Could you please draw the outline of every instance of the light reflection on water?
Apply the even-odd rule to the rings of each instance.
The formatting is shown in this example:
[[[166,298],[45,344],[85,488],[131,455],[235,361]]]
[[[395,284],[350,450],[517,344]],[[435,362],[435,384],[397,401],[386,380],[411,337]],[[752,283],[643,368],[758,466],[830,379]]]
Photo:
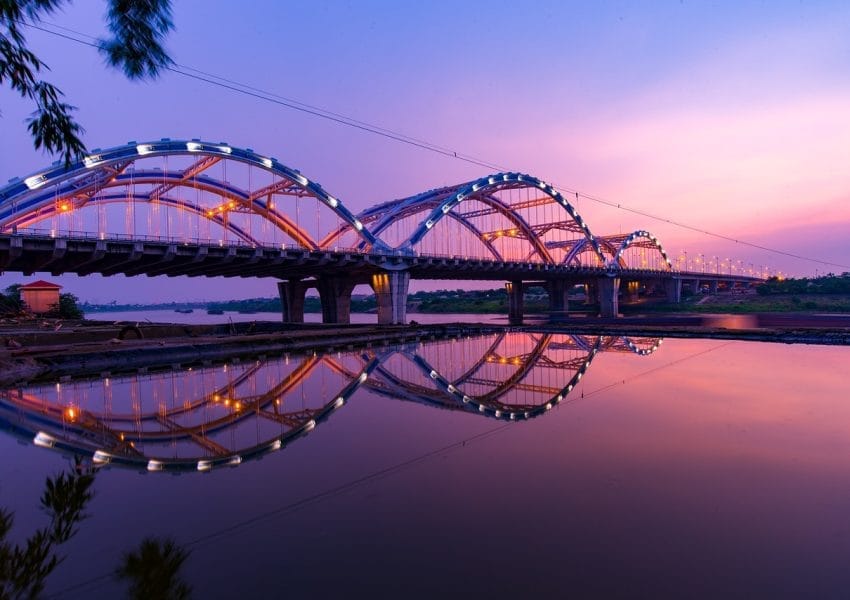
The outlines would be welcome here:
[[[69,423],[43,407],[74,405],[82,414],[124,415],[125,437],[154,430],[171,434],[152,441],[138,436],[138,453],[164,459],[230,457],[271,441],[311,419],[319,423],[305,438],[286,440],[285,450],[232,468],[174,478],[157,473],[142,477],[133,469],[110,468],[97,474],[90,518],[69,546],[70,555],[49,585],[55,591],[113,569],[114,558],[146,534],[171,535],[192,551],[185,573],[199,597],[264,596],[285,588],[292,593],[317,595],[359,590],[375,594],[512,596],[523,595],[735,595],[804,596],[840,595],[850,581],[844,565],[850,546],[850,530],[844,517],[850,503],[850,389],[845,372],[850,349],[698,340],[632,340],[632,347],[621,338],[513,333],[403,347],[377,347],[351,353],[270,359],[196,368],[185,378],[170,371],[113,378],[108,407],[102,380],[74,380],[15,391],[5,401],[25,400],[41,407],[39,427],[77,442]],[[39,514],[29,507],[44,476],[65,464],[61,453],[13,443],[3,435],[0,503],[15,510],[18,523],[36,522]],[[368,377],[328,419],[315,419],[372,362]],[[116,583],[102,581],[69,597],[114,596]],[[223,390],[246,404],[237,412],[222,406]],[[106,439],[81,435],[89,454]],[[226,424],[175,434],[174,423],[186,429],[201,423]]]

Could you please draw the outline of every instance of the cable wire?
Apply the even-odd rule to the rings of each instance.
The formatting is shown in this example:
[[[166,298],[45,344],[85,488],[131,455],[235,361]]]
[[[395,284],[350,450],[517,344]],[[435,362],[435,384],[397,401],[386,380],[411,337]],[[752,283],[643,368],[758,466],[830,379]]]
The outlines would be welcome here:
[[[470,164],[498,171],[512,171],[508,167],[427,141],[325,109],[189,66],[174,63],[164,68],[168,71],[192,79],[333,122]],[[715,232],[628,206],[560,184],[551,184],[558,190],[595,203],[627,212],[706,236],[774,254],[807,262],[850,270],[850,265],[825,260],[794,253]],[[20,24],[61,38],[98,49],[103,47],[97,38],[75,30],[51,23],[38,24],[16,21]],[[81,36],[95,41],[87,41],[73,36]],[[59,29],[68,33],[50,30],[46,27]]]

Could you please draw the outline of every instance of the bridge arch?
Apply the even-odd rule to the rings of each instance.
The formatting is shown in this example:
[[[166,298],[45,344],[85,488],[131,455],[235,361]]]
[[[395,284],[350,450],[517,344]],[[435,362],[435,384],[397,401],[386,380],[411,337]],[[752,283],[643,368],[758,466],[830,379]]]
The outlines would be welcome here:
[[[635,268],[640,269],[646,265],[629,265],[625,255],[627,249],[636,247],[649,249],[658,253],[662,259],[660,265],[664,271],[672,271],[672,262],[667,253],[656,236],[645,230],[637,230],[618,240],[612,239],[611,242],[618,242],[610,260],[609,265],[616,266],[620,268]],[[612,248],[615,244],[609,244]]]
[[[603,266],[605,258],[597,239],[571,203],[552,186],[533,176],[513,172],[495,174],[462,184],[431,190],[417,195],[380,204],[361,212],[358,217],[386,246],[404,254],[412,254],[425,246],[424,242],[447,222],[457,224],[456,234],[442,233],[446,248],[438,251],[425,250],[421,252],[463,256],[470,253],[455,239],[471,233],[469,244],[475,244],[475,251],[483,251],[479,258],[557,264],[562,262],[562,256],[578,245],[587,250],[588,264]],[[333,243],[350,232],[350,226],[345,225],[324,239],[322,245]],[[413,226],[408,229],[395,230],[399,223],[408,219]]]
[[[340,201],[325,191],[321,185],[275,159],[222,143],[218,144],[198,140],[186,141],[164,139],[157,142],[135,143],[95,152],[67,167],[58,163],[22,179],[15,179],[0,190],[0,231],[7,232],[30,226],[42,220],[92,204],[96,206],[107,189],[134,185],[147,186],[145,194],[127,194],[133,200],[144,199],[150,203],[158,203],[170,191],[176,189],[202,190],[220,198],[220,205],[207,208],[205,213],[199,206],[186,206],[186,210],[214,222],[226,222],[229,214],[240,211],[256,215],[294,240],[296,244],[309,249],[318,249],[317,235],[312,235],[274,203],[274,197],[281,195],[299,198],[310,197],[326,208],[341,222],[349,226],[363,245],[381,247],[380,243]],[[229,182],[225,176],[217,180],[206,175],[206,170],[218,163],[222,163],[225,174],[228,163],[238,163],[271,176],[271,183],[256,188],[241,186]],[[159,157],[165,160],[176,157],[192,157],[193,162],[183,170],[136,169],[136,163]],[[236,233],[238,229],[225,224],[226,228]],[[113,193],[110,202],[119,201]],[[180,208],[191,203],[182,202]]]

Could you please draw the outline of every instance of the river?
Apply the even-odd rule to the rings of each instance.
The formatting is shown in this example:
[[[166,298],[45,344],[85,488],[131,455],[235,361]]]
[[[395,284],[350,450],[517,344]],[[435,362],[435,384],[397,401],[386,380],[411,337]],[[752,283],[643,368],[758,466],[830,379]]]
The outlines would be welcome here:
[[[47,580],[47,593],[64,598],[118,597],[126,587],[110,574],[145,537],[168,538],[189,553],[180,574],[198,598],[355,596],[360,597],[843,597],[850,588],[850,402],[850,348],[689,339],[646,339],[515,332],[403,346],[243,360],[179,370],[41,382],[0,393],[6,434],[0,436],[0,505],[15,513],[15,541],[47,522],[38,502],[46,477],[68,469],[74,452],[98,468],[80,532],[61,549],[68,557]]]

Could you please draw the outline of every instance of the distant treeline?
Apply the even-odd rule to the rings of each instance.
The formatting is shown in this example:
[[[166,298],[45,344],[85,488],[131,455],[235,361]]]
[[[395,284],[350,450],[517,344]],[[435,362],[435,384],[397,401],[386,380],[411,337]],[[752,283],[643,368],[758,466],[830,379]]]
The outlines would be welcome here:
[[[408,310],[412,312],[431,313],[503,313],[507,311],[507,296],[503,287],[489,290],[459,290],[419,291],[408,296]],[[116,302],[108,304],[85,304],[81,307],[87,312],[95,312],[155,310],[199,309],[234,312],[281,312],[281,306],[279,297],[207,302],[179,302],[144,304],[120,304]],[[548,311],[548,300],[544,290],[526,291],[524,305],[527,313],[542,312]],[[351,312],[367,313],[376,311],[376,300],[374,295],[352,297]],[[308,296],[305,300],[305,312],[322,312],[319,297]]]
[[[755,288],[760,295],[789,294],[850,294],[850,273],[845,272],[840,275],[830,274],[816,278],[784,279],[773,277],[769,279],[764,283]]]

